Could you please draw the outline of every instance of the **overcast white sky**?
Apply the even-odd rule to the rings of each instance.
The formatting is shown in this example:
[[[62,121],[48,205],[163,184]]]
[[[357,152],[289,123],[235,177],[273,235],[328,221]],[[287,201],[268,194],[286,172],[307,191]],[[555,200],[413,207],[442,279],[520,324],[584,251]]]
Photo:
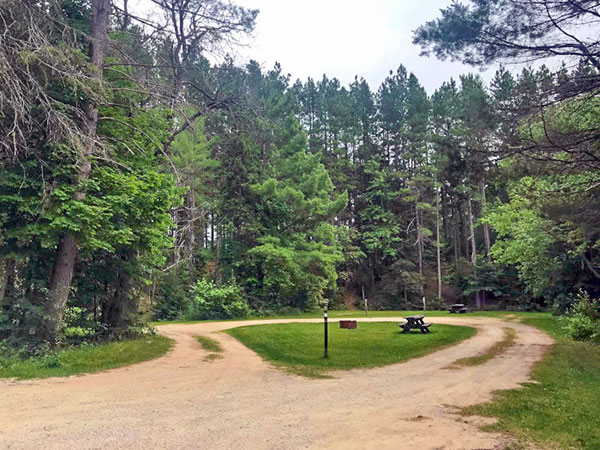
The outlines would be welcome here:
[[[412,31],[427,21],[437,17],[440,9],[450,4],[452,0],[372,0],[368,1],[348,0],[233,0],[239,5],[260,10],[254,38],[249,48],[238,49],[240,58],[255,59],[266,68],[271,68],[275,62],[280,62],[284,72],[292,74],[292,79],[312,77],[318,79],[325,73],[331,78],[336,77],[345,84],[351,83],[356,75],[364,77],[375,91],[390,71],[395,70],[401,63],[416,75],[430,93],[451,77],[468,72],[478,72],[479,69],[448,61],[443,61],[419,56],[420,49],[412,44]],[[485,80],[490,77],[484,74]]]

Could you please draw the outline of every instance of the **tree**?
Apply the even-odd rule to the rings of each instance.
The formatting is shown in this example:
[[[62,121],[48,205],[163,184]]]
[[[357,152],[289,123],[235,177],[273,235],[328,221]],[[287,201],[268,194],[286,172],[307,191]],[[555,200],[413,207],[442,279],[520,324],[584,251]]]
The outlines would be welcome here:
[[[534,295],[540,295],[545,288],[550,285],[550,276],[557,267],[557,262],[550,253],[555,241],[552,230],[553,224],[543,217],[541,213],[526,196],[526,192],[534,186],[534,180],[523,177],[511,191],[511,203],[497,205],[489,211],[484,220],[492,225],[498,234],[498,239],[492,249],[492,254],[498,262],[515,265],[518,269],[520,278]]]
[[[49,13],[62,9],[54,2],[45,11],[33,2],[25,2],[19,5],[8,3],[2,12],[7,21],[2,21],[6,27],[5,37],[15,33],[9,41],[3,41],[1,61],[6,70],[0,70],[3,75],[11,78],[2,90],[1,101],[5,105],[2,124],[6,132],[1,134],[11,140],[3,140],[3,155],[14,161],[40,151],[36,147],[42,142],[56,151],[55,157],[62,152],[72,163],[71,167],[63,166],[68,172],[62,174],[74,188],[69,192],[74,204],[82,205],[86,198],[86,183],[90,179],[92,159],[98,152],[97,128],[98,124],[98,107],[102,93],[103,66],[108,44],[108,28],[111,8],[108,0],[93,0],[90,4],[90,36],[87,62],[78,46],[67,47],[63,38],[75,31],[60,32]],[[45,313],[44,332],[45,338],[52,343],[56,341],[70,289],[78,250],[77,237],[66,226],[58,241],[48,285],[48,293],[43,305]],[[23,19],[14,15],[18,10],[30,18],[25,29],[19,26],[12,28]],[[71,76],[77,69],[81,74]],[[33,103],[26,105],[25,98]]]
[[[390,172],[387,167],[381,168],[377,161],[372,160],[365,164],[364,169],[369,181],[366,189],[363,194],[364,198],[364,203],[360,212],[361,225],[359,229],[362,248],[368,259],[368,266],[369,274],[368,279],[369,287],[368,294],[371,299],[377,296],[375,282],[376,277],[380,277],[386,266],[398,258],[400,254],[400,245],[403,241],[402,236],[401,224],[395,213],[395,203],[399,193],[399,177],[397,173]]]
[[[70,233],[66,233],[61,238],[58,244],[53,268],[51,274],[49,285],[48,300],[45,306],[47,316],[45,336],[49,342],[54,342],[60,330],[63,315],[69,295],[77,254],[77,244],[76,237]],[[110,0],[91,0],[91,29],[89,53],[91,68],[90,78],[101,86],[103,75],[104,59],[106,55],[108,43],[108,31],[111,9]],[[84,115],[82,128],[86,138],[83,144],[80,166],[74,183],[81,186],[91,177],[91,158],[96,150],[96,146],[98,119],[98,101],[89,97],[82,107]],[[86,194],[81,187],[73,194],[75,199],[84,202]]]
[[[521,60],[530,62],[534,59],[557,57],[578,59],[585,59],[600,71],[600,42],[595,35],[587,32],[600,24],[600,6],[596,0],[573,1],[569,0],[541,1],[533,0],[470,0],[466,3],[455,2],[441,11],[441,17],[419,27],[414,34],[413,42],[423,48],[425,54],[432,52],[440,59],[450,57],[460,59],[467,64],[478,65],[487,65],[494,62]]]
[[[570,97],[578,97],[578,101],[587,101],[596,97],[600,83],[600,41],[589,30],[600,23],[600,6],[597,1],[581,1],[559,0],[550,2],[531,0],[486,0],[482,1],[471,1],[467,4],[455,3],[442,11],[442,16],[419,27],[414,35],[414,42],[422,47],[425,53],[433,52],[440,58],[452,57],[473,65],[485,66],[493,62],[513,61],[526,61],[559,57],[564,61],[570,59],[580,64],[578,69],[569,74],[564,68],[558,73],[559,84],[555,83],[554,76],[544,66],[536,73],[524,71],[521,80],[536,84],[536,89],[526,89],[527,95],[516,101],[526,103],[512,112],[520,112],[519,118],[523,119],[535,114],[543,115],[545,109]],[[589,147],[595,148],[599,133],[595,129],[563,135],[561,139],[549,139],[541,149],[539,143],[524,139],[516,147],[500,149],[499,155],[519,153],[537,159],[543,159],[551,164],[564,161],[563,170],[568,170],[568,166],[586,166],[589,162],[599,160],[594,150],[589,155]],[[570,157],[565,160],[556,154],[568,153]]]
[[[342,261],[341,248],[337,241],[335,226],[330,223],[342,212],[347,203],[347,194],[333,196],[333,185],[318,155],[307,154],[304,149],[306,142],[301,132],[281,153],[282,158],[276,168],[276,177],[251,187],[259,202],[256,206],[261,223],[260,235],[256,246],[249,250],[248,256],[260,270],[258,283],[269,293],[274,294],[290,305],[309,309],[327,302],[327,291],[334,291],[337,278],[336,265]]]

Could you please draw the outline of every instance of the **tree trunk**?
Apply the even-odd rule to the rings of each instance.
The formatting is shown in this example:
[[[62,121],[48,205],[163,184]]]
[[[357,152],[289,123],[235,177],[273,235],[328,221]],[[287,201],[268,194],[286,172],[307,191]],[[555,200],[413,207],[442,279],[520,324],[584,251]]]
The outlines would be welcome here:
[[[436,218],[436,233],[437,267],[438,289],[438,298],[441,299],[442,297],[442,280],[441,257],[441,253],[440,230],[440,216],[439,212],[440,204],[440,198],[441,192],[437,193]]]
[[[489,225],[490,224],[484,223],[483,226],[486,255],[487,258],[490,259],[491,251],[491,243]],[[486,208],[486,185],[485,180],[481,180],[480,184],[480,188],[481,202],[482,212],[484,212]]]
[[[417,231],[418,262],[419,272],[421,279],[420,290],[420,294],[424,302],[424,294],[425,289],[423,276],[424,272],[423,267],[423,259],[424,247],[423,243],[424,237],[422,231],[421,219],[420,214],[418,207],[418,197],[415,203],[415,212]]]
[[[48,298],[45,304],[45,310],[47,317],[44,324],[44,337],[50,344],[54,345],[62,324],[63,316],[70,290],[71,283],[74,271],[77,252],[77,244],[74,235],[67,234],[62,237],[59,243],[50,279]]]
[[[373,258],[371,255],[369,258],[370,274],[371,282],[371,286],[370,297],[372,298],[374,297],[375,287],[375,276],[374,269]]]
[[[210,246],[211,250],[214,250],[215,246],[215,237],[214,233],[215,231],[215,221],[214,214],[212,211],[210,214]]]
[[[419,274],[423,277],[423,255],[422,236],[420,216],[418,208],[418,201],[415,204],[415,215],[417,234],[418,259]]]
[[[124,16],[123,19],[122,30],[126,30],[129,28],[131,20],[131,16],[129,14],[128,1],[130,0],[123,0],[123,12]]]
[[[468,219],[469,214],[468,201],[466,207],[464,201],[461,201],[461,214],[462,230],[462,234],[461,238],[464,238],[464,258],[469,261],[470,257],[470,248],[471,242],[470,244],[469,221],[469,217]]]
[[[59,242],[49,284],[49,291],[45,306],[47,317],[44,329],[44,338],[54,345],[62,323],[64,311],[68,299],[77,253],[77,245],[76,238],[70,234],[64,234]],[[102,82],[104,61],[108,40],[108,30],[110,14],[110,0],[91,0],[91,40],[89,50],[90,62],[99,69],[91,75],[98,81]],[[85,106],[84,129],[87,139],[84,145],[82,160],[76,181],[80,185],[89,179],[91,172],[91,156],[94,152],[97,133],[98,115],[97,106],[91,101],[87,101]],[[84,201],[86,197],[85,191],[78,191],[74,195],[77,200]]]
[[[472,209],[472,200],[469,194],[468,203],[468,208],[469,224],[471,244],[471,263],[473,264],[474,274],[477,275],[477,271],[476,267],[477,263],[477,256],[476,241],[474,229],[474,223]],[[475,295],[476,301],[476,305],[477,309],[481,309],[481,303],[480,294],[478,290]]]
[[[449,213],[447,194],[445,187],[442,187],[441,192],[441,209],[442,227],[446,242],[451,243],[452,239],[450,232]]]
[[[459,256],[460,235],[459,226],[460,226],[459,221],[459,212],[457,208],[453,207],[452,210],[452,221],[453,233],[454,237],[453,248],[454,252],[455,264],[458,264]]]
[[[187,238],[185,242],[188,262],[188,273],[190,286],[193,286],[196,280],[196,266],[195,262],[196,244],[195,224],[196,218],[196,208],[195,193],[193,189],[195,182],[194,180],[191,181],[189,190],[186,195],[185,201],[187,212],[186,216],[188,220],[186,231]]]
[[[131,315],[135,308],[130,297],[131,283],[131,278],[129,274],[126,270],[121,269],[118,274],[116,287],[113,296],[105,303],[102,315],[103,322],[108,325],[111,331],[119,333],[124,331],[130,323]]]
[[[0,308],[3,303],[5,298],[10,295],[14,285],[15,277],[15,259],[9,258],[5,260],[5,261],[1,279],[0,280]]]

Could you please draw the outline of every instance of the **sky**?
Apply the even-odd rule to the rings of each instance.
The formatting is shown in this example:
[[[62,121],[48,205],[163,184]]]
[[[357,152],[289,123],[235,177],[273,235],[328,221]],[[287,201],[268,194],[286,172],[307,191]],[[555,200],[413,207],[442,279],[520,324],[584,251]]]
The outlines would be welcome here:
[[[449,5],[452,0],[303,0],[299,1],[283,0],[234,0],[237,5],[260,10],[254,36],[247,45],[237,50],[239,61],[255,59],[266,69],[272,68],[276,61],[282,65],[283,72],[291,74],[292,81],[309,77],[320,79],[324,73],[330,78],[336,77],[344,84],[350,84],[357,75],[366,79],[375,91],[388,74],[403,64],[418,77],[429,93],[451,78],[467,72],[481,72],[478,68],[469,67],[457,62],[437,60],[434,56],[420,57],[420,48],[412,44],[412,32],[420,25],[437,17],[440,9]],[[488,81],[493,69],[480,74]]]

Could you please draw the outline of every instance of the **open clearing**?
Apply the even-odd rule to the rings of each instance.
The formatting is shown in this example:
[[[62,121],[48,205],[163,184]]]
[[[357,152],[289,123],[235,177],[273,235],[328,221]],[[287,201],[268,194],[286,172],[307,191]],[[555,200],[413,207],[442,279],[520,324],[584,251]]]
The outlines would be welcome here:
[[[333,448],[346,449],[385,448],[454,449],[487,449],[502,448],[507,439],[500,434],[483,432],[479,427],[485,420],[458,415],[457,408],[489,401],[494,390],[514,388],[528,379],[531,368],[542,356],[552,341],[548,335],[530,326],[491,318],[460,317],[442,317],[432,320],[437,323],[473,326],[479,330],[475,336],[459,344],[417,359],[384,367],[331,373],[334,379],[307,379],[277,370],[230,336],[217,331],[250,324],[294,322],[298,320],[218,322],[187,325],[166,325],[159,328],[160,333],[177,341],[175,347],[166,357],[132,366],[79,377],[23,381],[0,380],[0,448],[18,449],[35,448],[121,449],[125,448],[212,449],[246,448],[262,449]],[[444,369],[456,360],[484,353],[504,337],[505,326],[516,330],[516,344],[486,363],[453,370]],[[205,361],[207,353],[194,336],[209,336],[223,345],[223,359]],[[398,318],[359,319],[360,321],[397,322]]]
[[[405,334],[395,323],[383,322],[361,323],[356,330],[340,329],[338,322],[333,322],[328,325],[329,341],[329,358],[323,358],[323,323],[313,323],[274,324],[237,327],[226,331],[231,335],[265,359],[292,373],[312,377],[326,377],[328,371],[378,367],[410,360],[456,344],[465,339],[473,336],[476,332],[475,328],[437,324],[429,334],[424,334],[418,331]]]

